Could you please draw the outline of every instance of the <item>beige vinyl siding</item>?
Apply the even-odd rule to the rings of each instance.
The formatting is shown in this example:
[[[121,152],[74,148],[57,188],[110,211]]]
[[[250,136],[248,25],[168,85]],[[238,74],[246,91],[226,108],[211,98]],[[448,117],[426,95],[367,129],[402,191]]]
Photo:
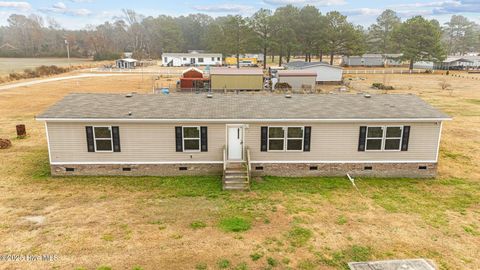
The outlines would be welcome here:
[[[211,88],[214,89],[254,89],[254,90],[263,88],[263,75],[211,75]]]
[[[251,159],[256,162],[261,161],[359,161],[434,161],[436,157],[440,123],[378,123],[374,124],[356,123],[331,123],[263,124],[249,124],[245,131],[245,140],[244,145],[249,147],[251,152]],[[183,124],[139,123],[70,123],[48,122],[48,135],[52,162],[84,162],[122,162],[126,163],[145,162],[202,162],[213,161],[220,162],[224,159],[222,149],[226,142],[226,124],[184,124],[183,126],[208,126],[208,152],[175,152],[175,127]],[[311,152],[260,152],[261,126],[312,126]],[[409,145],[408,151],[395,151],[361,152],[357,151],[358,147],[359,127],[364,126],[390,126],[407,125],[411,126]],[[87,148],[85,126],[106,126],[114,125],[120,127],[121,152],[88,152]]]
[[[431,161],[436,159],[438,139],[440,128],[440,124],[430,123],[379,123],[375,124],[349,123],[334,123],[310,124],[306,123],[298,124],[283,124],[272,124],[271,126],[311,126],[311,152],[260,152],[261,126],[269,126],[264,124],[251,124],[246,132],[245,142],[250,148],[252,161],[389,161],[402,161],[427,160]],[[382,125],[394,126],[403,125],[407,125],[411,126],[408,151],[378,151],[374,152],[368,151],[362,152],[358,152],[359,126],[384,126]]]
[[[175,126],[182,126],[171,124],[147,124],[123,123],[119,124],[111,123],[60,123],[48,122],[48,133],[52,162],[138,162],[162,162],[183,161],[190,162],[213,161],[223,161],[223,154],[222,150],[225,143],[225,124],[189,124],[184,126],[208,126],[208,152],[176,152],[175,143]],[[121,152],[87,152],[87,144],[85,126],[112,126],[110,125],[119,126],[120,133]]]
[[[287,83],[294,89],[301,89],[303,85],[307,85],[313,88],[315,87],[316,81],[316,77],[314,76],[280,76],[279,78],[279,82],[283,82]]]

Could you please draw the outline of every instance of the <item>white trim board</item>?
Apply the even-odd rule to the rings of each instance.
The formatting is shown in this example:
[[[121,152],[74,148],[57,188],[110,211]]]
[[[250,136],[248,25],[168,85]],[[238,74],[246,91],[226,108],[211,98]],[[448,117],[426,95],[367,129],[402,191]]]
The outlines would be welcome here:
[[[355,119],[304,119],[300,118],[296,119],[137,119],[115,118],[40,118],[36,118],[37,121],[60,122],[117,122],[160,123],[206,123],[210,122],[215,123],[223,123],[234,124],[243,123],[241,124],[250,123],[286,123],[290,122],[299,123],[308,123],[325,122],[329,123],[334,122],[364,122],[362,123],[371,122],[408,122],[406,123],[415,122],[438,122],[452,120],[452,118],[389,118]]]
[[[439,154],[441,139],[442,132],[443,126],[443,122],[441,122],[440,125],[439,133],[438,138],[436,153],[436,157],[435,159],[437,163],[439,159]]]
[[[49,134],[48,130],[48,126],[46,122],[45,123],[45,127],[46,137],[48,150],[49,162],[52,163],[51,153],[50,144]]]
[[[51,162],[51,165],[143,165],[150,164],[148,165],[176,164],[180,165],[185,164],[223,164],[223,161],[182,161],[160,162],[119,162],[113,161],[115,162]],[[251,161],[251,163],[260,164],[260,163],[281,164],[308,164],[313,163],[320,164],[324,163],[328,164],[335,163],[356,163],[354,164],[363,163],[438,163],[434,160],[403,160],[394,161],[396,160],[376,161],[370,161],[367,160],[363,161]]]

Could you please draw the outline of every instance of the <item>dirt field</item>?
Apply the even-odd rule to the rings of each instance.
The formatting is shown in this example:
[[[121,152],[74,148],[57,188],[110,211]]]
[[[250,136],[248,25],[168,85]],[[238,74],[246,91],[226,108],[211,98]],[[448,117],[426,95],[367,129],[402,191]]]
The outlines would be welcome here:
[[[67,58],[0,58],[0,76],[7,75],[12,72],[19,72],[25,69],[33,69],[39,66],[44,65],[54,65],[64,67],[68,67],[69,63]],[[81,65],[93,63],[93,61],[89,59],[77,58],[71,58],[71,65]]]
[[[47,149],[43,123],[34,121],[34,116],[70,92],[151,92],[152,79],[139,76],[93,78],[54,82],[0,92],[0,138],[12,138],[13,148],[0,152],[0,255],[56,255],[54,261],[16,261],[0,257],[0,269],[189,269],[345,269],[348,261],[425,257],[434,260],[441,269],[478,269],[480,263],[480,154],[480,81],[449,76],[445,83],[452,85],[453,91],[441,90],[440,83],[446,78],[438,75],[368,75],[350,80],[352,91],[382,92],[369,89],[372,82],[383,82],[398,88],[391,93],[415,93],[452,116],[454,120],[444,124],[438,178],[427,180],[395,179],[357,179],[358,193],[344,178],[309,178],[295,179],[268,177],[254,183],[250,193],[221,192],[220,177],[186,177],[170,178],[148,177],[91,177],[53,178],[49,176]],[[15,139],[15,124],[26,123],[28,138]],[[329,86],[324,91],[335,89]]]

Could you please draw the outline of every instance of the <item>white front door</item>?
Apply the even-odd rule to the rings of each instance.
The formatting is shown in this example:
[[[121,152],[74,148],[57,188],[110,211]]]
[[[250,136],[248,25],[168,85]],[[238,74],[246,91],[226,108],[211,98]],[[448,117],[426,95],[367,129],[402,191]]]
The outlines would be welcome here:
[[[228,151],[228,160],[243,160],[242,149],[243,151],[243,127],[239,126],[234,126],[236,127],[228,127],[228,143],[227,147]]]

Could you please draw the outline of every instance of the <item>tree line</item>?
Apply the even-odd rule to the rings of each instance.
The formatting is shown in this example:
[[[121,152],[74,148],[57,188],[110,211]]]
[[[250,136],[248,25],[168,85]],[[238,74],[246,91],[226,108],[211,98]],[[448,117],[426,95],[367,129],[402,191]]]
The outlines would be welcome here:
[[[65,39],[69,42],[72,57],[92,57],[98,60],[117,58],[125,51],[133,52],[136,58],[159,58],[163,52],[184,52],[190,50],[202,50],[221,53],[225,55],[237,55],[245,53],[263,53],[266,61],[267,56],[279,64],[289,62],[292,56],[302,55],[306,61],[312,61],[312,57],[333,63],[334,55],[360,55],[364,53],[403,53],[403,59],[412,62],[426,60],[443,60],[447,54],[463,55],[467,53],[480,51],[480,26],[463,16],[453,15],[450,21],[442,25],[437,21],[418,16],[402,21],[394,11],[386,10],[377,18],[376,22],[367,28],[349,22],[347,17],[336,11],[323,14],[314,6],[297,7],[289,5],[272,10],[261,9],[249,17],[234,15],[223,16],[214,18],[205,14],[193,14],[175,17],[163,15],[146,17],[132,10],[123,10],[123,15],[113,21],[94,26],[90,25],[81,30],[66,30],[52,18],[45,19],[37,15],[11,15],[8,19],[8,25],[0,28],[0,56],[30,57],[65,56]]]

